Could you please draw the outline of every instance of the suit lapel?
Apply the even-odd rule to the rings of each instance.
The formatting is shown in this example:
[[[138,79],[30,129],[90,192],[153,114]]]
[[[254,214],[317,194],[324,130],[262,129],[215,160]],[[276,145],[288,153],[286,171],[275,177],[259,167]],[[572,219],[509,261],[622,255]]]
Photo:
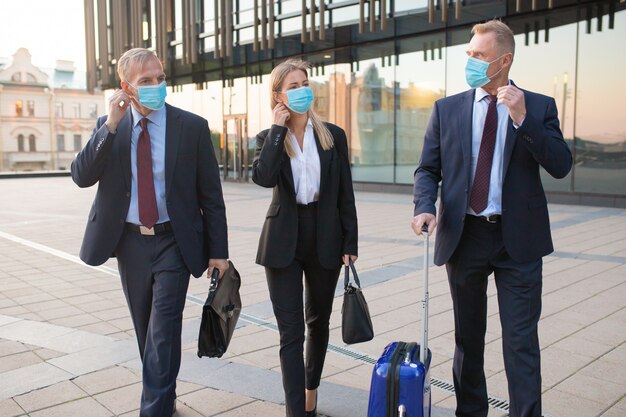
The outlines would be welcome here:
[[[118,125],[118,136],[124,139],[118,141],[120,148],[119,154],[121,166],[122,166],[125,181],[128,190],[130,190],[132,181],[131,160],[131,149],[132,127],[132,113],[129,106],[129,108],[126,113]]]
[[[325,184],[327,184],[333,152],[333,149],[325,150],[322,147],[318,136],[316,132],[314,132],[314,135],[320,161],[320,186],[319,195],[322,195],[322,191]]]
[[[169,192],[177,158],[177,153],[181,137],[182,124],[180,119],[181,115],[174,107],[166,104],[166,113],[165,156],[165,170],[166,190],[166,194],[169,194]]]
[[[295,188],[293,174],[291,167],[291,161],[289,157],[286,152],[282,151],[282,160],[281,158],[282,169],[286,178],[288,187],[291,193],[295,195]],[[290,140],[287,136],[284,140]],[[286,134],[289,135],[289,133]]]
[[[475,93],[474,88],[464,93],[460,98],[461,102],[458,121],[459,127],[458,131],[461,136],[461,146],[463,158],[463,167],[467,175],[468,186],[470,186],[471,170],[472,141],[473,123],[473,109]]]

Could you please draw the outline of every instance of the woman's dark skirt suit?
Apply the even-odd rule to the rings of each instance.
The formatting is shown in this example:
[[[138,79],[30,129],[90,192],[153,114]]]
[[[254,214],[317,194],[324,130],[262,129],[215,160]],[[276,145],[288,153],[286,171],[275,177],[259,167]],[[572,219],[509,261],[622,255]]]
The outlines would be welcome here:
[[[287,417],[303,417],[305,413],[305,389],[313,390],[319,386],[329,338],[329,323],[336,286],[344,254],[357,255],[357,219],[345,131],[329,122],[327,126],[334,139],[334,147],[326,151],[322,149],[317,134],[315,138],[320,160],[320,186],[318,201],[307,205],[297,204],[290,159],[284,149],[288,128],[276,125],[258,134],[252,179],[256,184],[273,189],[273,195],[261,233],[256,262],[265,267],[270,296],[280,333],[280,359],[286,399]],[[306,364],[303,355],[305,320],[307,325]],[[303,271],[306,291],[303,304]]]

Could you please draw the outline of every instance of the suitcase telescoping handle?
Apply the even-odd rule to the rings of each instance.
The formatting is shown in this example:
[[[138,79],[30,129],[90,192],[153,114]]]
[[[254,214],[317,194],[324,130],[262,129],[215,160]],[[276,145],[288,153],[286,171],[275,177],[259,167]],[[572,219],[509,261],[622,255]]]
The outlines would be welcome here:
[[[429,241],[428,228],[425,224],[422,228],[422,232],[425,237],[424,243],[423,266],[423,271],[424,279],[423,288],[422,313],[423,311],[422,320],[422,341],[420,351],[420,362],[426,366],[426,362],[428,349],[428,316],[429,294],[428,288],[429,284]]]

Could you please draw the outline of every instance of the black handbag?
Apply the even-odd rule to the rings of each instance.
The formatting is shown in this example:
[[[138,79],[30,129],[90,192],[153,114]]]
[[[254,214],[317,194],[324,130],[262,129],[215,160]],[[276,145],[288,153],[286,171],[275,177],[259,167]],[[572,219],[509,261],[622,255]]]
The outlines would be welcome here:
[[[242,307],[239,291],[241,283],[240,276],[230,260],[229,267],[222,279],[218,279],[219,271],[214,269],[207,298],[204,304],[198,339],[198,357],[206,356],[219,358],[226,352],[236,326]]]
[[[374,336],[373,327],[367,303],[361,290],[360,282],[354,264],[350,260],[350,266],[345,266],[344,293],[342,311],[342,338],[345,344],[359,343],[371,340]],[[355,288],[350,282],[349,272],[351,268],[356,286]]]

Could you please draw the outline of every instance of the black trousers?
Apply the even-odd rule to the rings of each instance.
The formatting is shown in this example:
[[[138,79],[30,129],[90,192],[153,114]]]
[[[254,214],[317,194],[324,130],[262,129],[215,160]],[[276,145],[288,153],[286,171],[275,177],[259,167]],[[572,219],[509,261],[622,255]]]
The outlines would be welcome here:
[[[453,303],[455,323],[455,348],[453,372],[457,402],[456,417],[486,417],[488,413],[488,397],[484,369],[484,353],[487,311],[487,278],[494,272],[502,331],[503,355],[508,384],[511,417],[541,417],[541,393],[540,352],[537,329],[541,311],[542,269],[542,259],[522,264],[511,259],[504,247],[500,223],[492,224],[473,216],[466,216],[464,230],[459,245],[446,266]]]
[[[143,386],[140,409],[140,417],[171,417],[175,398],[176,381],[181,361],[181,340],[183,312],[190,275],[172,233],[153,236],[145,236],[133,231],[125,230],[116,250],[116,255],[123,288],[131,314],[143,367],[142,376]]]
[[[266,268],[266,275],[271,299],[280,334],[280,357],[283,385],[285,391],[286,413],[287,417],[305,417],[305,389],[315,389],[319,386],[329,338],[329,321],[340,268],[329,270],[320,265],[317,250],[317,212],[316,205],[298,206],[298,235],[295,259],[285,268]],[[304,359],[303,347],[305,339],[305,319],[307,328],[306,349],[306,363]],[[305,286],[304,307],[303,304],[303,271]]]

